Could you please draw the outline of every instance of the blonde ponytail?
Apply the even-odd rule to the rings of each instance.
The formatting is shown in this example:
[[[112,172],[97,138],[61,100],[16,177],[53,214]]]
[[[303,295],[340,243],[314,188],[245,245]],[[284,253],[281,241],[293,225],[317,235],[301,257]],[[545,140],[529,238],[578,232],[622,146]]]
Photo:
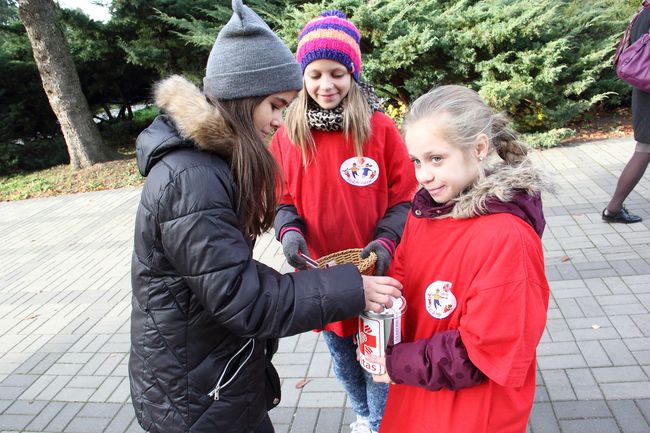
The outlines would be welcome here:
[[[529,147],[518,139],[518,133],[508,126],[510,119],[502,113],[496,113],[492,115],[490,141],[499,157],[509,165],[517,165],[527,158]]]

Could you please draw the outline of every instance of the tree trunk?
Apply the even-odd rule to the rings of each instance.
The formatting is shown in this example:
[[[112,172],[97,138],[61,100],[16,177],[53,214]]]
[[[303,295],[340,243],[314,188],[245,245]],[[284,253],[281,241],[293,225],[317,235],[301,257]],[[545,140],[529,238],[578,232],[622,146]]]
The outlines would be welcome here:
[[[20,18],[26,30],[33,49],[33,54],[50,104],[59,122],[68,150],[72,167],[76,169],[90,166],[96,163],[110,159],[112,152],[106,149],[98,129],[94,122],[86,99],[82,92],[80,82],[66,41],[56,19],[55,6],[52,0],[18,0]]]

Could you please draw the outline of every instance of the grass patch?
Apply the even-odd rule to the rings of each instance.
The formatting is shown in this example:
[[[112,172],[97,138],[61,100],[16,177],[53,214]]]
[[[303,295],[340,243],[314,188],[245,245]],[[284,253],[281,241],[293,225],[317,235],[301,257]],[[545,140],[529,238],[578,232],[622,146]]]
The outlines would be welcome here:
[[[137,136],[151,121],[158,112],[155,108],[151,107],[134,113],[134,119],[130,122],[108,122],[98,125],[106,143],[122,155],[122,159],[101,163],[85,169],[74,170],[58,161],[56,166],[48,168],[20,169],[18,162],[32,165],[55,161],[53,147],[58,146],[57,154],[60,158],[61,148],[66,152],[64,143],[55,141],[60,138],[51,139],[47,142],[35,142],[25,146],[22,154],[15,158],[16,163],[4,156],[0,145],[0,169],[3,163],[17,171],[0,175],[0,201],[8,201],[119,188],[141,186],[144,181],[136,168],[134,143]],[[541,134],[523,135],[523,139],[538,148],[551,147],[577,141],[588,141],[630,135],[632,131],[630,109],[617,109],[616,111],[588,113],[579,121],[565,129],[556,130]]]
[[[76,193],[138,186],[142,185],[144,178],[140,176],[134,158],[129,158],[96,164],[86,169],[74,170],[68,165],[61,165],[25,174],[18,174],[0,177],[0,201],[9,201]]]
[[[23,145],[9,144],[0,144],[0,201],[9,201],[111,189],[141,186],[144,181],[137,169],[135,158],[135,140],[138,134],[149,125],[159,111],[154,107],[148,107],[134,113],[132,121],[120,121],[102,122],[98,126],[105,144],[120,155],[120,159],[96,164],[88,168],[73,170],[68,164],[67,150],[61,136],[29,141]]]

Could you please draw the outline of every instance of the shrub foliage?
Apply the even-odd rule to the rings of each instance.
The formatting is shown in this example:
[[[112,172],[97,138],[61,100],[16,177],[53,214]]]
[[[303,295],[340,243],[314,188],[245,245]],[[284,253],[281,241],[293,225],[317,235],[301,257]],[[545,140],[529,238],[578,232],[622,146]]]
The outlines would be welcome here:
[[[341,9],[359,28],[362,35],[363,79],[372,83],[399,117],[411,101],[437,84],[465,84],[477,90],[492,106],[509,114],[520,131],[543,135],[545,145],[570,133],[565,127],[588,110],[629,105],[630,88],[615,76],[611,63],[615,45],[641,0],[600,0],[588,2],[573,0],[332,0],[312,1],[290,0],[246,0],[247,4],[259,13],[295,51],[298,32],[307,21],[327,9]],[[130,112],[130,106],[147,100],[153,82],[168,73],[183,73],[199,84],[206,59],[217,33],[230,16],[230,1],[113,0],[111,8],[113,18],[107,23],[94,22],[77,11],[61,11],[60,16],[87,97],[94,110],[108,112],[117,106]],[[0,0],[0,144],[57,134],[58,127],[43,92],[24,31],[17,17],[15,0]],[[5,165],[15,160],[16,146],[4,145],[0,150]]]
[[[630,88],[615,77],[611,64],[615,45],[639,3],[635,0],[616,0],[588,2],[573,0],[541,0],[534,2],[522,0],[386,0],[328,0],[288,10],[277,24],[286,41],[295,48],[299,29],[308,20],[327,8],[342,9],[361,30],[365,79],[372,82],[386,97],[407,104],[437,84],[462,83],[476,89],[494,108],[508,112],[515,121],[516,127],[524,132],[547,131],[563,127],[597,104],[615,106],[628,102]]]

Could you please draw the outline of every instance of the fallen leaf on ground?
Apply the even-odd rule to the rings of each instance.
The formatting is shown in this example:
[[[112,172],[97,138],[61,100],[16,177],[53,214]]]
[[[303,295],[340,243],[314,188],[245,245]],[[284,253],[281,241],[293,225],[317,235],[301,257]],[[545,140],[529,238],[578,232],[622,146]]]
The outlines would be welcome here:
[[[570,257],[565,255],[565,257],[564,255],[561,259],[561,262],[566,262],[571,260]]]
[[[311,381],[310,379],[301,379],[296,383],[295,388],[300,389],[302,389],[305,385]]]

